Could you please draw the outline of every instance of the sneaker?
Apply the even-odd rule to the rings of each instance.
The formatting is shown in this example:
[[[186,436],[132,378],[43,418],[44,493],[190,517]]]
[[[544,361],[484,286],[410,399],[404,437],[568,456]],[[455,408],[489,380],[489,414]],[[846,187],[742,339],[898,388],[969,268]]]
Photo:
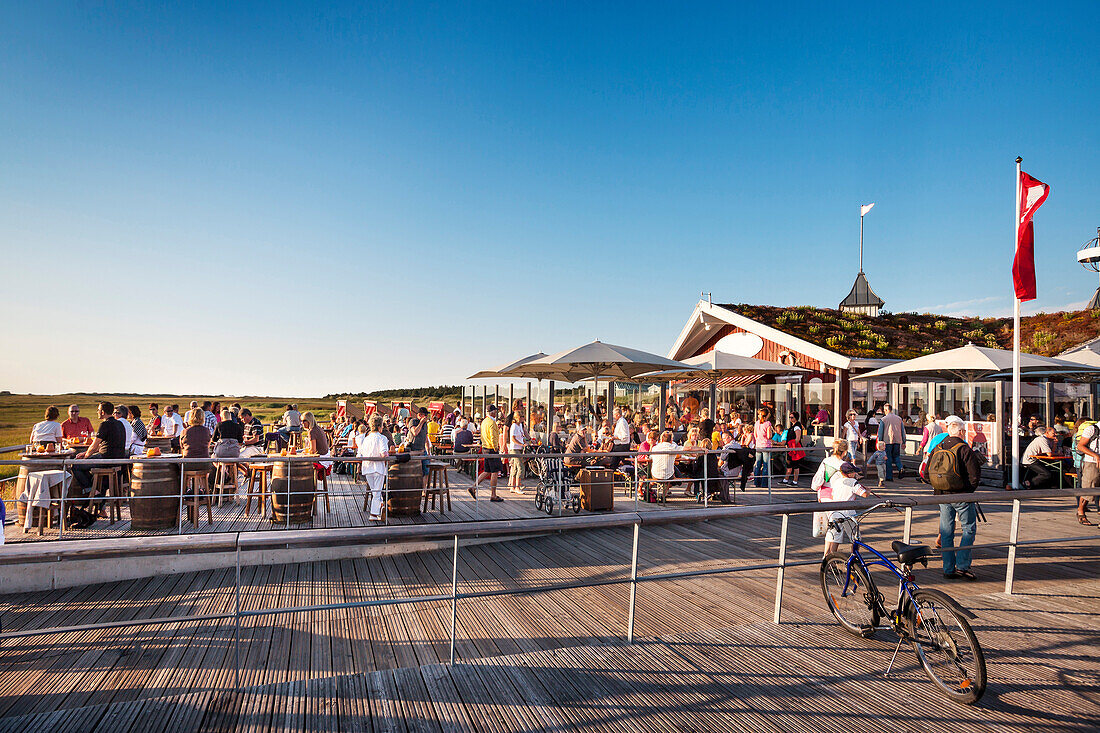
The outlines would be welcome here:
[[[782,484],[789,485],[789,481],[785,478],[781,480],[781,482]]]

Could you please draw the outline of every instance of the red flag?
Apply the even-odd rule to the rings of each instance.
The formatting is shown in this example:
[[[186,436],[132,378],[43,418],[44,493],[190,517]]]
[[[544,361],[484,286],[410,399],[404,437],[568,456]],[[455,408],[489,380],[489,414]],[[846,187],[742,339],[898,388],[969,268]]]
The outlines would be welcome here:
[[[1036,299],[1036,287],[1034,257],[1033,215],[1045,201],[1049,193],[1049,186],[1020,171],[1020,200],[1018,204],[1017,235],[1017,244],[1013,267],[1013,275],[1016,298],[1022,301]]]

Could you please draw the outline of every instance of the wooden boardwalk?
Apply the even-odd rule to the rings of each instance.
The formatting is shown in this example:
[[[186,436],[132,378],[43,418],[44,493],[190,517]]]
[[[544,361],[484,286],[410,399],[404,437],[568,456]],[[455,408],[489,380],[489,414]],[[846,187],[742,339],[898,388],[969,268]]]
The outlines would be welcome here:
[[[827,622],[813,567],[788,570],[782,627],[770,625],[775,570],[644,583],[638,587],[637,647],[623,647],[628,587],[608,586],[462,601],[458,608],[457,667],[448,667],[449,601],[248,618],[242,627],[242,696],[233,692],[233,622],[189,622],[149,628],[85,632],[7,641],[0,650],[0,729],[141,730],[327,730],[535,729],[584,726],[607,730],[697,729],[732,723],[782,731],[828,725],[827,714],[849,730],[948,729],[981,720],[1023,730],[1084,730],[1099,719],[1100,542],[1025,548],[1017,568],[1017,597],[1003,596],[1004,552],[986,552],[974,563],[981,582],[946,584],[934,568],[919,573],[922,584],[946,588],[978,612],[977,631],[990,656],[991,691],[976,713],[941,703],[907,657],[899,680],[881,681],[890,642],[848,639]],[[233,569],[167,576],[2,598],[4,630],[233,610]],[[384,557],[245,568],[243,607],[259,608],[450,592],[451,562],[448,552],[426,552]],[[554,582],[628,577],[630,531],[601,529],[462,548],[459,567],[461,591],[533,588]],[[779,519],[762,517],[647,528],[640,549],[640,574],[775,561]],[[1063,501],[1038,502],[1025,516],[1021,538],[1080,534]],[[789,559],[812,558],[820,552],[805,516],[791,520]],[[900,517],[882,514],[867,527],[866,538],[883,547],[900,534]],[[979,540],[1003,539],[1008,527],[1005,507],[988,505]],[[925,510],[916,516],[914,535],[930,537],[937,515]]]

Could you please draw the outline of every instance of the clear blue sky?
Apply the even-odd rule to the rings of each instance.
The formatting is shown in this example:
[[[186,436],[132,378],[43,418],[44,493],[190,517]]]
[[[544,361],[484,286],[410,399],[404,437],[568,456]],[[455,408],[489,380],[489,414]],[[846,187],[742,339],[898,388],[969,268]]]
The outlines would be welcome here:
[[[1011,310],[1013,158],[1053,189],[1036,222],[1040,299],[1024,311],[1080,306],[1098,284],[1072,257],[1100,224],[1100,3],[890,4],[841,11],[820,5],[519,3],[435,5],[353,3],[320,11],[311,4],[260,3],[226,10],[221,3],[156,4],[132,10],[103,4],[7,3],[0,13],[0,251],[6,266],[0,302],[7,332],[0,387],[17,391],[106,390],[314,395],[332,391],[457,382],[474,371],[538,350],[551,352],[595,338],[665,353],[704,289],[720,302],[837,305],[856,276],[859,204],[878,202],[866,220],[866,272],[889,309],[996,315]],[[40,328],[41,317],[65,312],[72,333]]]

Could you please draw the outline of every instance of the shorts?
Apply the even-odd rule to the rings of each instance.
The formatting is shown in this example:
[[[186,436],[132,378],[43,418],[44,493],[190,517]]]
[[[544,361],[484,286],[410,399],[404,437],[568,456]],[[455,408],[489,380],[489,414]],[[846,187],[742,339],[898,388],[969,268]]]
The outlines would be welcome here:
[[[839,544],[847,539],[851,540],[852,538],[849,531],[847,522],[840,524],[839,529],[829,528],[825,537],[826,541]],[[857,516],[855,510],[837,510],[829,513],[829,521],[835,522],[841,518]]]
[[[490,453],[484,453],[484,472],[486,473],[493,474],[501,472],[503,467],[501,459],[498,455]]]
[[[426,459],[421,461],[422,469],[422,475],[427,476],[429,473],[429,468],[430,460]]]
[[[512,456],[509,460],[510,478],[522,480],[524,467],[523,459],[517,456]]]
[[[1081,468],[1081,488],[1094,488],[1100,485],[1100,465],[1090,462],[1083,462]]]

